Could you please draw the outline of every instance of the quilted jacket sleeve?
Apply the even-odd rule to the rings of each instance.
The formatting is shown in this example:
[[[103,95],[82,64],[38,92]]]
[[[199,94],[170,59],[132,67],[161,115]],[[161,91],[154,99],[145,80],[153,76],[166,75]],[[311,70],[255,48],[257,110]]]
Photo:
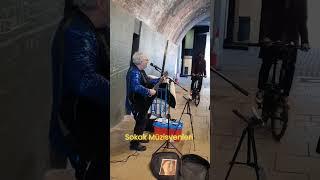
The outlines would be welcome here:
[[[130,82],[131,86],[130,84],[131,92],[132,92],[140,94],[144,96],[149,96],[150,94],[149,95],[149,90],[142,85],[141,82],[141,77],[140,72],[135,70],[136,71],[132,71],[130,75]]]
[[[65,69],[66,67],[65,81],[66,85],[78,96],[86,97],[94,102],[102,105],[106,105],[109,101],[108,95],[109,93],[109,83],[106,78],[96,72],[97,58],[96,50],[97,46],[95,37],[93,33],[89,32],[84,33],[76,30],[69,29],[65,33]]]

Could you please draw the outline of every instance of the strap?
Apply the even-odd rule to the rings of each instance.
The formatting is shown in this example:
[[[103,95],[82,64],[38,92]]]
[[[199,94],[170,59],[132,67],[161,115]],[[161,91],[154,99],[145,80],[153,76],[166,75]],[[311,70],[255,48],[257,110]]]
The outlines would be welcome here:
[[[148,88],[149,84],[150,84],[148,80],[148,77],[144,70],[141,70],[140,73],[142,77],[144,85],[143,83],[143,86]]]

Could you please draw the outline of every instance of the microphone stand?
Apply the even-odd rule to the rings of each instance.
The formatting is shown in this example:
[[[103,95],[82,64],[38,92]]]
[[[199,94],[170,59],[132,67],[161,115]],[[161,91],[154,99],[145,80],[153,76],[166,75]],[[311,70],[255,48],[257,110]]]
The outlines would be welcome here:
[[[176,85],[178,86],[186,92],[188,92],[188,90],[183,87],[172,79],[173,78],[167,77],[168,79]],[[161,73],[162,69],[157,67],[152,66],[156,69],[155,70]]]
[[[169,139],[170,135],[170,123],[171,119],[170,110],[170,105],[168,105],[168,111],[167,118],[168,122],[167,123],[167,135],[168,139],[154,152],[153,151],[153,155],[157,153],[161,148],[166,149],[172,149],[176,150],[182,157],[182,154],[173,143],[171,143]],[[171,82],[172,82],[176,83],[170,78],[168,78],[169,80],[169,85],[166,86],[167,93],[166,91],[166,93],[168,96],[168,101],[170,101],[170,95],[168,95],[169,89],[169,86]],[[161,73],[161,69],[157,67],[154,67],[157,71]],[[180,86],[180,87],[184,89],[184,88]],[[173,133],[172,135],[174,135]],[[179,126],[179,123],[178,124]]]
[[[212,71],[218,75],[223,79],[229,83],[236,89],[242,93],[243,95],[248,96],[249,94],[249,92],[242,88],[240,86],[233,82],[222,74],[215,69],[216,68],[210,67],[211,72]]]
[[[249,118],[249,119],[245,117],[240,113],[236,110],[233,110],[233,113],[239,117],[241,119],[247,123],[247,127],[243,130],[241,137],[239,141],[235,152],[233,156],[232,161],[228,164],[230,164],[225,180],[228,180],[230,174],[232,169],[235,164],[245,165],[254,168],[255,170],[257,180],[260,180],[263,174],[260,174],[259,171],[262,172],[263,169],[258,165],[256,145],[254,135],[254,127],[260,124],[261,123],[259,118],[253,117]],[[248,135],[247,146],[247,161],[245,162],[240,162],[236,161],[237,157],[238,154],[242,145],[242,143],[246,135]],[[230,80],[222,74],[218,72],[215,68],[211,67],[209,69],[218,75],[223,79],[229,83],[236,89],[246,96],[248,96],[250,92],[248,92]],[[253,162],[251,158],[251,157],[253,156]]]

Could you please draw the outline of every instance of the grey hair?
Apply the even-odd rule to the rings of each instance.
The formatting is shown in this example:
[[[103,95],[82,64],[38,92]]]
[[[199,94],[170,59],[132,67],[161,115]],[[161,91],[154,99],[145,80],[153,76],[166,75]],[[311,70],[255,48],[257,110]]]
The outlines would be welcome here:
[[[73,0],[73,4],[77,6],[82,9],[88,10],[95,9],[97,6],[97,0]]]
[[[136,65],[138,65],[142,63],[143,59],[147,59],[147,56],[141,52],[135,52],[132,57],[132,62]]]

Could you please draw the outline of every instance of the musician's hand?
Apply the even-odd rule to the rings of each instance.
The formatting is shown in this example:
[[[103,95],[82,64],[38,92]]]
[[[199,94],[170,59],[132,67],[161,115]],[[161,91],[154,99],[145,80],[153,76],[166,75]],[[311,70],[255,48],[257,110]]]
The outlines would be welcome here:
[[[164,76],[160,78],[160,82],[163,82],[166,78],[166,76]]]
[[[149,89],[149,93],[152,97],[153,96],[156,94],[156,91],[153,89]]]
[[[168,72],[166,71],[162,74],[164,75],[160,78],[160,82],[163,82],[168,76]]]

